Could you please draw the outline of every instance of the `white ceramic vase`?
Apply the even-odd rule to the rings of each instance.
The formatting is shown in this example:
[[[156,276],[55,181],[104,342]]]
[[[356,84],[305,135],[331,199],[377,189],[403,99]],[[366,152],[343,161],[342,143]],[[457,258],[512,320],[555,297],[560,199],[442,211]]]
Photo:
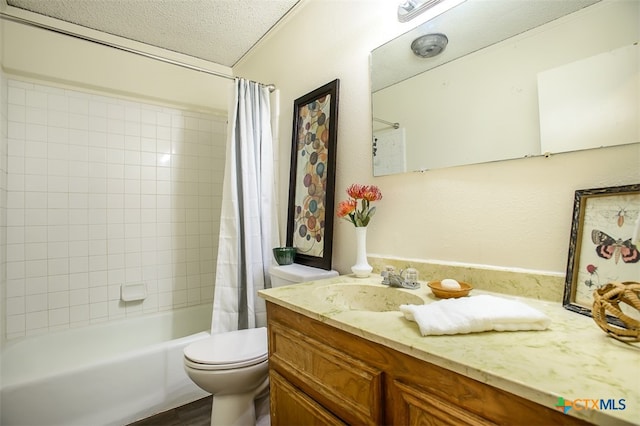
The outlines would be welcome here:
[[[355,227],[356,239],[357,256],[356,257],[356,264],[351,267],[351,269],[355,276],[361,278],[368,277],[372,271],[373,267],[369,265],[367,260],[366,243],[367,227]]]

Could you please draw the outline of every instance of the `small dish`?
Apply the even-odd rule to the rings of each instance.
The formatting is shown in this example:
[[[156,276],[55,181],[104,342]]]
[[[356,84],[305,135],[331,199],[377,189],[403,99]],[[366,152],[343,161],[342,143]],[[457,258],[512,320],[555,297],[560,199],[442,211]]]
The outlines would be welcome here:
[[[467,296],[473,287],[467,283],[458,281],[461,287],[460,289],[451,289],[443,288],[440,281],[431,281],[427,283],[433,293],[436,297],[445,299],[448,298],[455,298]]]
[[[279,265],[288,265],[294,263],[295,256],[296,252],[296,247],[277,247],[273,249],[273,254],[276,261]]]

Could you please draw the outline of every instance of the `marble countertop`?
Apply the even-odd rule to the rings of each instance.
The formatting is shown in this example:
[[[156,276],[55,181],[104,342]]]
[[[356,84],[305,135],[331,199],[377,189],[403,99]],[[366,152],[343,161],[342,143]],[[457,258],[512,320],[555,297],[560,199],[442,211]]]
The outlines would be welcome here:
[[[640,425],[640,343],[627,344],[607,336],[591,318],[566,310],[558,303],[492,293],[502,297],[519,300],[547,314],[552,320],[550,327],[543,331],[488,332],[442,336],[422,336],[416,323],[405,319],[400,311],[374,312],[354,309],[331,302],[327,296],[328,287],[336,284],[381,286],[379,277],[359,278],[345,276],[259,291],[259,295],[266,300],[327,324],[503,390],[554,409],[560,398],[570,401],[586,400],[586,408],[571,408],[567,414],[598,424],[607,425]],[[388,289],[395,291],[412,293],[427,303],[437,301],[425,283],[417,290]],[[593,409],[591,400],[605,399],[609,405],[602,409]],[[492,294],[484,291],[472,290],[470,297],[479,294]]]

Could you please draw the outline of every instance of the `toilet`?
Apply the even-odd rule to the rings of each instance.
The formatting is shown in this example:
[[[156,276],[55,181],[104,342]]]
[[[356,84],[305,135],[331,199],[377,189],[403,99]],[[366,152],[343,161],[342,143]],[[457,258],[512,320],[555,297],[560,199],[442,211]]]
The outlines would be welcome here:
[[[267,394],[268,390],[268,347],[267,328],[261,327],[215,334],[206,339],[192,343],[184,348],[184,367],[187,374],[196,385],[213,395],[211,426],[234,425],[255,425],[255,400]],[[269,269],[272,287],[279,287],[292,284],[338,276],[337,271],[329,271],[293,263],[289,265],[275,266]]]

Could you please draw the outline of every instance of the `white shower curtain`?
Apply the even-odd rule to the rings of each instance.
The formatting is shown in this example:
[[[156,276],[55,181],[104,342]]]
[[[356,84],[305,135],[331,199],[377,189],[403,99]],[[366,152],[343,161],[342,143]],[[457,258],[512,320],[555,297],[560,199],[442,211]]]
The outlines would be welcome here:
[[[229,109],[228,138],[224,179],[219,242],[212,319],[212,333],[265,326],[265,304],[256,291],[270,286],[268,270],[273,261],[271,249],[279,244],[275,195],[273,143],[270,121],[270,110],[269,91],[264,85],[237,78]]]

